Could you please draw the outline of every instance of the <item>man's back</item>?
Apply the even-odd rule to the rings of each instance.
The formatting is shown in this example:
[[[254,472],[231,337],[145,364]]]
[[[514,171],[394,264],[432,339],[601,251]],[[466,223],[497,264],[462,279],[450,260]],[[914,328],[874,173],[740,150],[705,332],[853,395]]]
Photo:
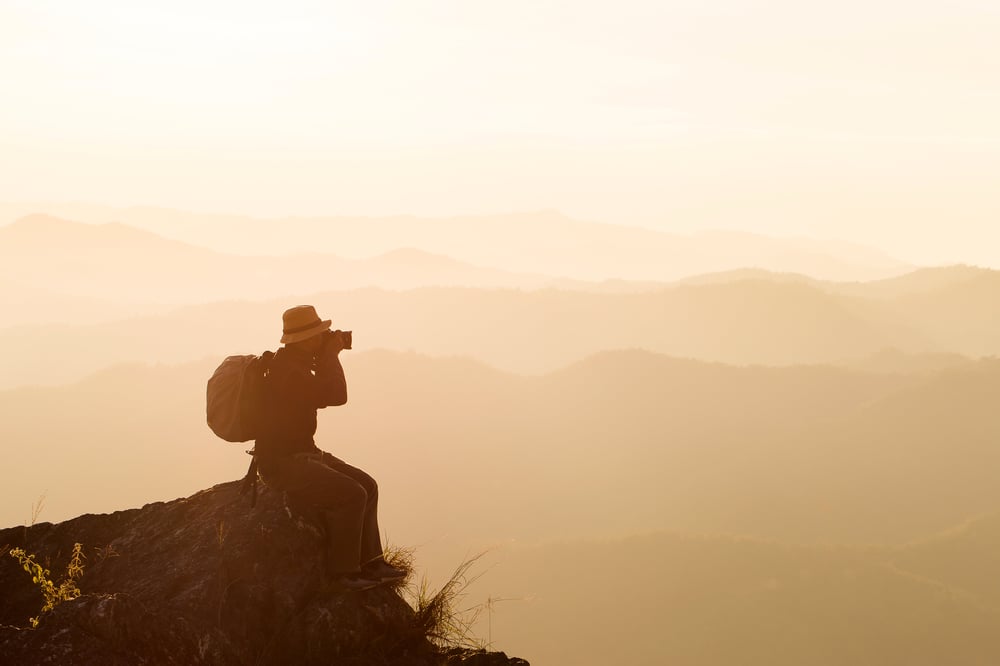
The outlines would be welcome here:
[[[315,374],[313,356],[304,350],[292,347],[281,347],[271,361],[264,384],[262,429],[255,448],[258,456],[285,455],[315,450],[314,439],[317,427],[317,410],[327,406],[344,404],[346,400],[346,380],[334,347],[324,346],[315,362]]]

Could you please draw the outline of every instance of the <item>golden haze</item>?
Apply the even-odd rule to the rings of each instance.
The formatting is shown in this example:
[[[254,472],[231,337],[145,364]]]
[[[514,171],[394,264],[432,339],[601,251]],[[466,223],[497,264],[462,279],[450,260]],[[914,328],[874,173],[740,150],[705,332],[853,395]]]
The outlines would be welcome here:
[[[668,271],[619,280],[527,270],[510,249],[485,237],[464,256],[442,255],[434,229],[453,222],[414,218],[390,223],[413,226],[410,247],[354,259],[336,255],[336,234],[315,237],[311,254],[226,254],[210,247],[227,227],[206,228],[206,244],[197,245],[193,226],[181,241],[121,223],[108,226],[35,215],[2,227],[4,309],[0,436],[5,445],[4,524],[24,523],[37,496],[45,494],[44,520],[115,510],[180,496],[243,474],[243,448],[218,441],[204,425],[204,382],[223,355],[275,348],[282,309],[306,301],[355,333],[355,350],[345,355],[351,402],[321,414],[318,444],[373,471],[381,483],[383,520],[390,542],[416,545],[431,576],[443,576],[464,552],[491,545],[491,567],[478,584],[479,601],[493,600],[481,629],[506,650],[548,663],[599,664],[615,654],[629,663],[845,663],[938,663],[948,654],[965,663],[1000,652],[995,636],[999,491],[994,479],[1000,460],[994,401],[1000,387],[998,273],[966,266],[916,269],[855,246],[789,244],[774,265],[740,268],[741,254],[781,242],[758,236],[744,249],[724,235],[699,239],[706,253],[685,258],[712,271],[679,279]],[[561,215],[532,217],[550,233],[609,234],[620,254],[601,271],[640,261],[650,241],[691,251],[691,238],[594,228]],[[786,270],[817,251],[854,280],[838,281]],[[496,254],[488,268],[473,261],[489,248]]]

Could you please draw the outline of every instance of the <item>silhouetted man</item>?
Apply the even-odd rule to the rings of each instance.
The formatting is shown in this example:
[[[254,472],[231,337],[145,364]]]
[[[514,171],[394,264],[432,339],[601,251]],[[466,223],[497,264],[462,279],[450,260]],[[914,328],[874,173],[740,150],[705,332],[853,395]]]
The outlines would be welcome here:
[[[301,305],[284,311],[282,343],[270,363],[264,386],[264,419],[260,437],[256,439],[254,453],[261,479],[270,487],[289,492],[294,498],[318,508],[326,519],[329,538],[328,563],[333,582],[344,588],[361,589],[383,582],[404,577],[404,573],[384,561],[377,518],[378,486],[368,474],[317,448],[314,443],[318,409],[347,403],[347,384],[338,353],[351,347],[350,332],[330,331],[331,320],[321,320],[312,305]]]

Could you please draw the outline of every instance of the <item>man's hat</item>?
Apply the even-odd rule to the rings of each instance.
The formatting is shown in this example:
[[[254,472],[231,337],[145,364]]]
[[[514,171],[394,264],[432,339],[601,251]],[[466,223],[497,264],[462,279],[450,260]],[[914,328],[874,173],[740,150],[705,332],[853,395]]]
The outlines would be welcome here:
[[[331,320],[320,320],[320,319],[313,305],[298,305],[283,312],[283,333],[280,343],[295,343],[319,334],[330,329]]]

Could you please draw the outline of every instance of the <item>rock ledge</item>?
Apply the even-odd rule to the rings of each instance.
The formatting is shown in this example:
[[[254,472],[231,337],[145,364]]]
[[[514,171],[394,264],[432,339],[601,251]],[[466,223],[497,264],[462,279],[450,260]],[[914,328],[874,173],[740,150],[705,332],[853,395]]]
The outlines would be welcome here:
[[[495,652],[438,649],[421,635],[410,607],[392,588],[381,587],[361,592],[342,592],[322,584],[321,533],[308,521],[290,514],[280,494],[263,490],[254,509],[239,493],[239,482],[228,482],[200,492],[190,497],[102,515],[84,515],[66,522],[0,530],[0,590],[0,663],[133,665],[138,664],[383,664],[395,666],[434,666],[453,663],[474,666],[527,665],[526,661]],[[37,630],[26,629],[28,618],[37,615],[43,602],[37,586],[7,551],[16,546],[35,554],[56,580],[64,572],[74,543],[82,542],[87,559],[79,585],[84,594],[75,601],[63,602],[43,617]]]

